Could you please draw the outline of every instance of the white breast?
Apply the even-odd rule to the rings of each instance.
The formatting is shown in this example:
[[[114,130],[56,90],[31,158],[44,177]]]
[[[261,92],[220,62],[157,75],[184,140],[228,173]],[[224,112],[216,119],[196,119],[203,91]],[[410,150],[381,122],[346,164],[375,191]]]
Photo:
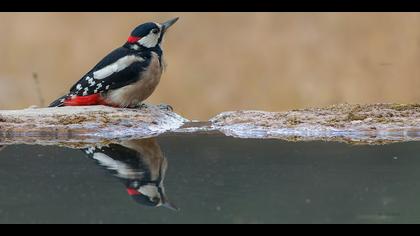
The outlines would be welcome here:
[[[152,94],[159,83],[162,72],[162,68],[157,54],[152,51],[152,56],[151,61],[147,69],[141,73],[139,80],[135,83],[118,89],[109,91],[106,96],[107,103],[115,105],[122,107],[129,107],[137,105],[141,102],[145,100]]]

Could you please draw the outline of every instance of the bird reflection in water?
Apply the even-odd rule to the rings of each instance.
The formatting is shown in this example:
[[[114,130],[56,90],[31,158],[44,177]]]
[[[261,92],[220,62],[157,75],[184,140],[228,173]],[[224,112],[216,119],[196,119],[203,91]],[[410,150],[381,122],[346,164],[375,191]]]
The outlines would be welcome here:
[[[122,182],[126,186],[127,192],[136,202],[144,206],[155,207],[163,206],[172,210],[178,210],[177,207],[170,203],[166,195],[163,183],[168,165],[167,159],[164,156],[156,139],[154,138],[125,141],[101,147],[91,147],[84,150],[87,155],[92,159],[96,160],[98,164],[104,167],[108,170]]]

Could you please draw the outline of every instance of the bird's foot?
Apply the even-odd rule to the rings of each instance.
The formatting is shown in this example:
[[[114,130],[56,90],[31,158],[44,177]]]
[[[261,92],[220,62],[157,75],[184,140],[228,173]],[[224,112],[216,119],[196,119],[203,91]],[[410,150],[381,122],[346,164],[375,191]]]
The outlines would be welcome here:
[[[145,103],[140,103],[130,108],[137,109],[147,109],[153,106],[153,105]],[[159,104],[155,106],[159,108],[159,109],[164,110],[170,111],[172,112],[174,110],[172,106],[167,104]]]
[[[168,104],[160,104],[156,106],[160,108],[159,109],[163,110],[167,110],[168,111],[173,112],[174,110],[172,106]]]
[[[130,108],[135,109],[146,109],[150,107],[150,104],[144,103],[140,103],[133,106],[128,107]]]

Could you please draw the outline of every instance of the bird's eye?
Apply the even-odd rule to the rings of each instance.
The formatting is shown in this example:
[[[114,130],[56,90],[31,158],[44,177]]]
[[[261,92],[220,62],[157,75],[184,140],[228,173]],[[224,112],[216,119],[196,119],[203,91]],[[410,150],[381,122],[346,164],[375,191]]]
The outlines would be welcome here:
[[[156,34],[159,33],[159,29],[154,29],[153,28],[152,33]]]

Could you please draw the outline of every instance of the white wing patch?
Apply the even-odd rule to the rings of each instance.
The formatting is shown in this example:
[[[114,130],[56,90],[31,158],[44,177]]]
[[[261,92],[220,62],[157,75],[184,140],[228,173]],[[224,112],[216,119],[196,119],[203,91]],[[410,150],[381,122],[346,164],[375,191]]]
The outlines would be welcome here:
[[[84,88],[83,96],[87,96],[89,91],[89,88],[87,87]]]
[[[142,176],[144,174],[135,171],[128,165],[122,162],[115,160],[103,153],[98,152],[93,154],[93,159],[97,160],[100,164],[110,170],[114,170],[118,172],[117,176],[125,178],[137,178]]]
[[[132,64],[136,62],[142,62],[145,60],[141,57],[139,57],[134,55],[131,55],[121,58],[115,62],[99,70],[94,72],[93,75],[94,79],[101,80],[106,78],[114,73],[120,72],[121,71],[128,67]]]

